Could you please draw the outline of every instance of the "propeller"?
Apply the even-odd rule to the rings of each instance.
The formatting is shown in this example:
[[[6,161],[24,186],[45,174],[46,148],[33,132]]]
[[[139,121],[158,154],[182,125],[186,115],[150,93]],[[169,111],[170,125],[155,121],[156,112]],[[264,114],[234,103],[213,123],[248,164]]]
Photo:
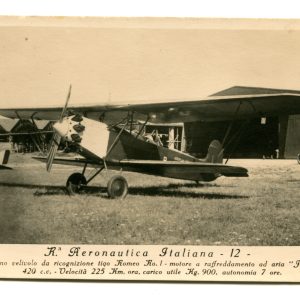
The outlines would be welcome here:
[[[62,111],[59,121],[61,123],[66,112],[68,105],[69,100],[71,95],[72,85],[70,85],[69,88],[68,94],[66,100],[65,105]]]
[[[47,158],[46,166],[46,170],[49,172],[51,171],[53,162],[58,149],[59,145],[61,141],[62,137],[58,132],[54,132],[50,147],[50,149]],[[62,110],[58,123],[62,123],[64,117],[66,112],[71,94],[72,85],[70,85],[68,93],[65,104]]]

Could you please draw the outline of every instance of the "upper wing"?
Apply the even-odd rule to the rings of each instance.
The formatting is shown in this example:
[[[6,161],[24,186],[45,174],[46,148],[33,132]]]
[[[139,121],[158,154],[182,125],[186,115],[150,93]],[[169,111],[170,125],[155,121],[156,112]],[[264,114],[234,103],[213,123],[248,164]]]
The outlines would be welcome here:
[[[29,119],[31,118],[47,120],[58,120],[63,108],[58,106],[55,107],[51,106],[45,106],[43,107],[27,107],[5,108],[0,108],[0,115],[10,118],[16,118]],[[116,105],[111,106],[105,105],[78,105],[76,106],[68,106],[68,109],[77,112],[91,114],[95,113],[98,117],[105,112],[118,110],[124,106]]]
[[[131,105],[131,110],[141,112],[145,114],[155,115],[154,118],[160,122],[175,122],[208,121],[221,121],[230,120],[234,118],[239,119],[245,119],[257,117],[277,116],[287,114],[296,114],[300,113],[300,94],[283,93],[278,94],[249,95],[233,96],[229,96],[209,97],[201,100],[173,102],[152,104]]]
[[[230,96],[219,96],[211,97],[190,101],[180,101],[136,104],[124,105],[96,105],[72,106],[68,108],[77,112],[83,113],[86,117],[97,120],[101,119],[108,123],[119,121],[126,116],[129,111],[135,113],[134,119],[144,119],[149,116],[151,122],[167,122],[216,121],[229,120],[234,118],[243,119],[257,117],[274,116],[284,114],[300,114],[300,94],[294,93],[279,93],[277,94],[261,94]],[[19,116],[22,118],[30,118],[33,116],[41,119],[54,120],[58,119],[62,109],[61,107],[41,107],[39,108],[0,108],[0,115],[12,118]]]

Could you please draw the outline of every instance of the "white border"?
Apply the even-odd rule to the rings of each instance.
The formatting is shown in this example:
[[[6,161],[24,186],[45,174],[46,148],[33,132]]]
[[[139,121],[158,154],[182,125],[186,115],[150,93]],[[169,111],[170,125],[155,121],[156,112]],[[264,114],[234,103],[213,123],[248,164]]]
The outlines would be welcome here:
[[[118,16],[191,17],[255,18],[300,18],[299,0],[287,0],[283,1],[255,0],[208,0],[204,1],[196,0],[111,0],[107,1],[95,0],[14,0],[6,1],[0,0],[0,15],[38,16]],[[28,282],[0,282],[1,297],[5,298],[32,299],[60,299],[64,298],[73,299],[112,299],[117,298],[122,299],[245,299],[254,299],[258,297],[262,299],[285,299],[292,295],[299,295],[299,286],[250,285],[232,284],[228,285],[194,284],[154,284],[94,283]]]
[[[8,0],[10,1],[0,0],[0,15],[41,16],[130,16],[183,17],[212,17],[235,18],[299,18],[300,14],[299,9],[300,5],[298,0],[287,0],[283,1],[273,0],[193,0],[108,0],[104,1],[100,0]]]
[[[273,300],[285,299],[291,296],[297,296],[299,293],[299,286],[293,285],[259,285],[223,284],[185,284],[131,283],[85,283],[63,282],[0,282],[1,295],[4,300],[6,296],[10,299],[41,299],[45,300],[68,299],[76,300],[91,299],[118,299],[122,300],[127,299],[133,300],[174,299],[211,299],[234,300],[272,299]]]

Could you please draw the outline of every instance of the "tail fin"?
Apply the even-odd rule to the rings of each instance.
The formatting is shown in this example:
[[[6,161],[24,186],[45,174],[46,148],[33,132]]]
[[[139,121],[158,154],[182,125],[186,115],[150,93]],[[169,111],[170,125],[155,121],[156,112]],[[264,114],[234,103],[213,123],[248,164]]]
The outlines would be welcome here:
[[[213,140],[210,144],[208,148],[208,152],[206,158],[205,157],[205,162],[212,163],[223,163],[223,151],[222,144],[217,140]]]
[[[10,151],[8,150],[3,150],[5,151],[1,151],[0,154],[0,169],[10,169],[9,167],[3,166],[7,164],[9,159],[10,153]]]

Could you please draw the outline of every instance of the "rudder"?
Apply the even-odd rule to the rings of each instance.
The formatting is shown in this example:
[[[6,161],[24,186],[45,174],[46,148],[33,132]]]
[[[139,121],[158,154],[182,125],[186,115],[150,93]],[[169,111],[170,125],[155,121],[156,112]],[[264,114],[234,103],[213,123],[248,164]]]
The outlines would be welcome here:
[[[223,150],[224,150],[221,143],[217,140],[213,140],[210,144],[208,148],[208,152],[206,158],[205,157],[205,162],[212,163],[218,163],[222,164],[223,162]]]

